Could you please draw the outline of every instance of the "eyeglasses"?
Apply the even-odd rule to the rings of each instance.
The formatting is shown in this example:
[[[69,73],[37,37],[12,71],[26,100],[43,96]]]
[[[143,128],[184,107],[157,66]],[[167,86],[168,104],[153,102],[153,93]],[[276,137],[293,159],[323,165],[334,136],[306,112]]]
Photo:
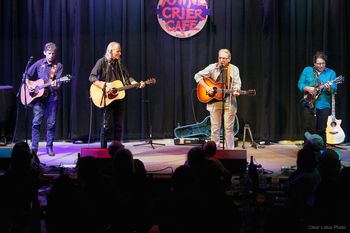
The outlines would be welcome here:
[[[324,62],[320,63],[314,63],[317,65],[322,66],[327,64]]]

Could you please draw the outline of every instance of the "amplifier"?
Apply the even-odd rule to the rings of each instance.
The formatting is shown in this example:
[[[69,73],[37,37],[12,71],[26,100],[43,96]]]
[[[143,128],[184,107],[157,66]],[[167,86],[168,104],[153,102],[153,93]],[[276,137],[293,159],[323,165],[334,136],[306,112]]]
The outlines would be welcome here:
[[[204,144],[206,141],[206,139],[202,138],[174,138],[174,144],[177,145],[193,145]]]

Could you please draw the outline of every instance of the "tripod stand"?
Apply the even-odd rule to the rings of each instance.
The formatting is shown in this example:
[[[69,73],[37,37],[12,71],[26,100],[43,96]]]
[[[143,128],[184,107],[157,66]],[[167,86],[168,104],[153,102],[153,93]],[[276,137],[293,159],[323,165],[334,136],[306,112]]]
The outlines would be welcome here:
[[[154,145],[166,146],[164,145],[166,144],[158,143],[154,143],[153,140],[152,132],[151,115],[150,107],[151,101],[149,100],[144,100],[143,102],[148,104],[147,107],[148,124],[149,128],[149,139],[144,143],[134,145],[134,146],[138,146],[149,145],[147,144],[151,145],[152,148],[155,149]]]

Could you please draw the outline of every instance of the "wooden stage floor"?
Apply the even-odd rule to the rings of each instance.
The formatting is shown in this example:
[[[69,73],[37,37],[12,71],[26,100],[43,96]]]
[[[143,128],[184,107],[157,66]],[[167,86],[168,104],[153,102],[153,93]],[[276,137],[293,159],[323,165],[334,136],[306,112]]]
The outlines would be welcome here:
[[[166,146],[154,145],[154,150],[150,144],[134,146],[145,142],[143,141],[135,141],[122,143],[133,153],[134,158],[140,159],[144,164],[147,172],[151,173],[170,174],[179,166],[183,164],[186,159],[186,154],[191,147],[196,145],[174,145],[174,139],[162,139],[160,140],[153,140],[154,143],[162,143]],[[291,143],[275,144],[267,145],[263,148],[258,148],[252,147],[250,143],[245,143],[245,148],[247,151],[247,160],[249,160],[252,155],[257,164],[261,164],[262,169],[269,174],[280,175],[282,168],[289,168],[296,165],[296,156],[297,152],[301,147],[301,145]],[[78,153],[80,153],[82,148],[99,148],[99,142],[88,144],[75,144],[68,142],[59,141],[54,143],[54,150],[56,154],[53,158],[46,154],[45,146],[45,142],[40,142],[40,147],[38,152],[38,156],[41,162],[47,166],[75,167],[78,157]],[[344,166],[350,166],[350,146],[342,146],[339,150],[341,153],[341,161]],[[237,149],[242,150],[242,142],[239,142]],[[12,145],[8,145],[10,148]]]

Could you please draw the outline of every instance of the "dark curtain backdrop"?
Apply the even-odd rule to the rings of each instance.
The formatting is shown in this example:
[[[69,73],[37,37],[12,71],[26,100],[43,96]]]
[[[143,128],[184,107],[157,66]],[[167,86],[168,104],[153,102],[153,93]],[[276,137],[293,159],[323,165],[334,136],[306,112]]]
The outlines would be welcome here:
[[[346,0],[208,0],[212,12],[203,30],[191,38],[179,39],[169,35],[161,29],[154,11],[158,1],[152,0],[0,0],[1,25],[0,30],[1,40],[0,85],[11,85],[18,89],[21,81],[21,77],[29,57],[42,58],[42,45],[51,40],[58,45],[58,58],[64,65],[64,74],[72,74],[74,78],[71,82],[62,86],[56,134],[58,139],[71,139],[87,137],[91,121],[92,139],[97,137],[101,120],[100,110],[90,104],[88,76],[97,59],[104,55],[107,44],[111,41],[119,41],[122,46],[122,57],[131,73],[137,81],[153,77],[157,79],[157,83],[142,90],[127,90],[127,106],[125,122],[125,139],[146,139],[149,135],[149,125],[152,124],[153,138],[172,138],[174,129],[178,123],[185,125],[201,122],[208,114],[204,105],[196,99],[196,84],[193,78],[196,72],[217,60],[217,51],[221,48],[229,48],[232,53],[232,63],[239,67],[242,81],[242,89],[256,89],[257,93],[255,97],[239,96],[238,109],[241,136],[244,124],[249,124],[255,138],[262,140],[302,139],[302,123],[299,100],[303,97],[297,89],[297,82],[302,69],[308,65],[312,65],[312,55],[319,50],[326,51],[329,57],[328,66],[346,77],[346,81],[340,86],[336,101],[336,117],[343,120],[341,125],[347,135],[350,129],[349,120],[349,59],[350,3]],[[25,134],[25,108],[19,105],[17,138],[23,138]],[[27,120],[30,134],[31,108]]]

